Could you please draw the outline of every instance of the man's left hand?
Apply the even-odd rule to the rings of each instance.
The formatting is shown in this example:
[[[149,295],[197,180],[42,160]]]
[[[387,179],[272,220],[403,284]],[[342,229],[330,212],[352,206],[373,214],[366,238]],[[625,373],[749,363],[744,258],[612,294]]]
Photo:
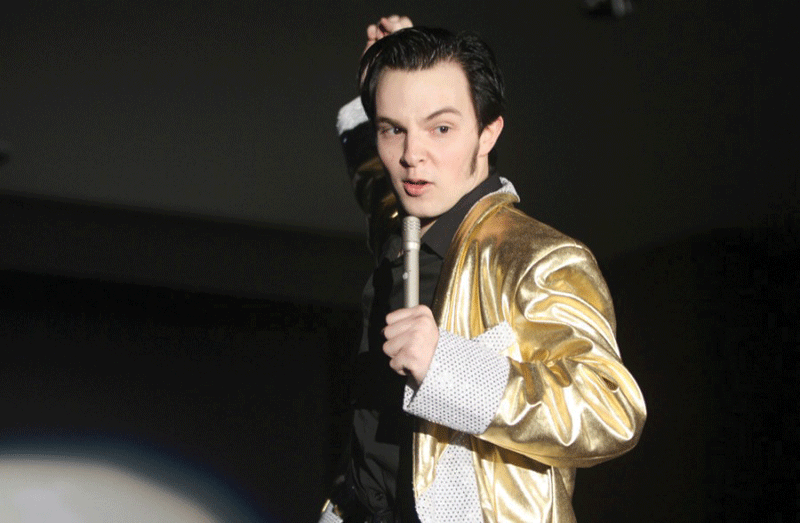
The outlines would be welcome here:
[[[386,316],[387,325],[383,331],[386,341],[383,346],[383,351],[390,359],[390,367],[401,375],[411,375],[419,385],[427,373],[437,346],[439,337],[439,330],[431,311],[427,306],[419,305],[415,307],[399,309]]]

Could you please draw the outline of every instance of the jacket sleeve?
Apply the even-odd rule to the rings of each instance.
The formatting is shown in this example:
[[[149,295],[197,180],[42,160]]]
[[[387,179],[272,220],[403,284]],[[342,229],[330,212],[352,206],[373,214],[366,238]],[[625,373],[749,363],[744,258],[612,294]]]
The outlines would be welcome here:
[[[553,250],[518,274],[506,275],[516,280],[514,285],[499,285],[509,290],[498,299],[506,304],[506,320],[472,341],[447,332],[441,339],[428,375],[417,390],[406,389],[405,408],[411,413],[457,430],[470,433],[483,440],[553,466],[562,467],[590,466],[624,453],[637,443],[646,417],[646,409],[639,387],[621,361],[614,336],[614,315],[608,290],[591,253],[582,246],[570,245]]]
[[[377,253],[385,238],[387,231],[391,230],[397,217],[396,199],[393,195],[388,177],[378,156],[374,133],[359,98],[356,98],[340,109],[337,118],[337,129],[347,165],[347,169],[352,188],[357,201],[367,219],[369,246],[373,253]]]

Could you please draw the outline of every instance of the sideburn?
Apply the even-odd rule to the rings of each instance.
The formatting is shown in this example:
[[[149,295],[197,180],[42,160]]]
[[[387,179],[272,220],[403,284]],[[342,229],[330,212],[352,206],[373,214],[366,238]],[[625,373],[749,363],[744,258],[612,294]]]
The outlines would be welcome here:
[[[472,177],[476,175],[477,163],[477,159],[479,151],[480,145],[480,141],[476,146],[473,154],[472,157],[470,168],[470,177]]]

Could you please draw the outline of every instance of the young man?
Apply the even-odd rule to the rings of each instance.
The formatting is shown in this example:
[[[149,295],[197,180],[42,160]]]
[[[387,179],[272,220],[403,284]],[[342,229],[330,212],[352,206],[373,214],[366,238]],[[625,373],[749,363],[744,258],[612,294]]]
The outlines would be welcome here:
[[[503,128],[503,82],[490,49],[476,36],[410,26],[408,18],[391,17],[368,29],[368,46],[360,64],[361,98],[340,110],[338,125],[356,193],[370,223],[370,243],[376,255],[376,268],[364,291],[364,330],[356,361],[352,441],[346,474],[323,511],[322,521],[525,522],[574,522],[571,503],[576,467],[591,466],[626,452],[637,443],[646,415],[641,390],[621,362],[614,336],[615,322],[609,292],[587,247],[514,209],[518,198],[511,183],[495,174],[489,156]],[[405,214],[419,217],[423,232],[420,256],[420,304],[414,308],[402,307],[403,270],[398,223]]]

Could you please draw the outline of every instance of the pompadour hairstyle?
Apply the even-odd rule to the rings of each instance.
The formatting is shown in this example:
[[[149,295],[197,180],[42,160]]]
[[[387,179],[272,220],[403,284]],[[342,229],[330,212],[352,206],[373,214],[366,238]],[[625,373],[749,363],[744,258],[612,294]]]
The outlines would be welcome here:
[[[505,107],[504,82],[493,52],[477,34],[470,32],[454,34],[444,29],[420,27],[413,27],[400,30],[379,40],[370,47],[361,59],[359,71],[361,101],[370,120],[374,124],[376,115],[375,103],[377,86],[382,71],[386,68],[405,71],[423,70],[448,61],[459,64],[466,75],[470,89],[480,132],[504,113]]]

